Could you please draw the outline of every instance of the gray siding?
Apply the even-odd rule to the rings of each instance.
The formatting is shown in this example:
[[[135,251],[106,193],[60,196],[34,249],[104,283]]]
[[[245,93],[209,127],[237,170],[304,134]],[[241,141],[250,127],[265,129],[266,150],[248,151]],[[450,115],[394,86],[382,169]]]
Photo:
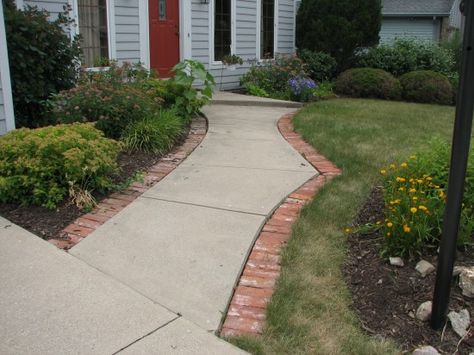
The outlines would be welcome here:
[[[1,75],[1,70],[0,72],[0,135],[5,134],[6,132],[6,115],[4,105],[4,97],[3,93]]]
[[[416,38],[421,40],[434,41],[439,41],[440,31],[440,20],[434,20],[431,18],[416,18],[412,19],[404,18],[384,18],[382,22],[382,26],[380,34],[381,42],[384,43],[390,43],[396,38]]]
[[[68,1],[66,0],[25,0],[24,3],[25,6],[29,5],[32,6],[36,6],[41,9],[48,11],[53,19],[56,18],[59,13],[64,12],[64,7],[68,5]]]
[[[144,0],[115,0],[115,21],[116,35],[116,57],[119,61],[140,62],[140,46],[139,11],[139,2]]]
[[[248,62],[255,61],[258,55],[256,46],[257,36],[257,20],[257,0],[236,0],[235,28],[236,32],[235,54],[243,58],[245,62],[243,66],[238,66],[234,71],[211,64],[213,59],[209,57],[210,53],[209,44],[209,5],[201,4],[199,0],[192,0],[191,20],[192,46],[192,58],[200,61],[205,64],[215,78],[219,88],[226,89],[232,89],[240,86],[240,76],[246,72],[252,65]],[[294,23],[295,19],[294,8],[294,0],[279,0],[277,14],[278,27],[277,52],[287,54],[294,52]]]

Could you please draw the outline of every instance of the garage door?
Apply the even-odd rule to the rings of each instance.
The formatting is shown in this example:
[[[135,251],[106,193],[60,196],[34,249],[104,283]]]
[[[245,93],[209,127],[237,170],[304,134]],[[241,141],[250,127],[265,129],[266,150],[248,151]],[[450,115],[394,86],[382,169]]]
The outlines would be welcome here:
[[[396,38],[416,38],[422,40],[437,41],[439,40],[440,20],[434,20],[431,18],[416,18],[412,19],[396,18],[384,18],[382,21],[382,26],[380,34],[381,42],[384,43],[391,42]]]

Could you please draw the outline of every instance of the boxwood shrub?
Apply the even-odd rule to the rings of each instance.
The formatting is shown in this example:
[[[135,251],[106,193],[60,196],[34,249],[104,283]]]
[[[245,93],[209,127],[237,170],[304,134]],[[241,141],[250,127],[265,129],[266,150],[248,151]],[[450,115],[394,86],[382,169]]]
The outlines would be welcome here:
[[[335,88],[336,93],[353,97],[376,98],[393,100],[397,100],[401,98],[401,86],[399,80],[394,77],[389,73],[380,69],[366,68],[349,69],[341,74],[336,81]]]
[[[403,98],[408,101],[423,103],[428,103],[448,105],[453,103],[453,88],[448,78],[442,74],[426,70],[422,70],[420,71],[416,71],[403,75],[400,80],[403,90]]]
[[[116,159],[121,144],[113,140],[105,138],[102,132],[94,128],[92,124],[85,124],[59,125],[35,129],[22,128],[11,132],[0,138],[0,202],[43,205],[48,208],[53,208],[70,194],[84,193],[89,195],[92,190],[104,191],[113,186],[109,176],[117,170]]]

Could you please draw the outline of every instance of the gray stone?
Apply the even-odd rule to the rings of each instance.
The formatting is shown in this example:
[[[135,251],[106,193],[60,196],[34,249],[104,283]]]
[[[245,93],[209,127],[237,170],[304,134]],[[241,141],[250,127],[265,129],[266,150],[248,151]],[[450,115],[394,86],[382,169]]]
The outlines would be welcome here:
[[[398,257],[391,257],[390,256],[389,261],[392,266],[402,267],[404,266],[404,262],[402,258]]]
[[[416,318],[419,320],[423,321],[427,321],[431,318],[432,308],[432,303],[431,301],[427,301],[427,302],[422,303],[419,307],[416,312]]]
[[[242,355],[247,353],[207,332],[194,324],[180,317],[156,332],[140,340],[124,350],[119,354],[128,355],[169,354],[192,355],[196,354],[217,355],[225,354],[228,355]]]
[[[166,309],[126,286],[56,247],[0,217],[0,283],[1,287],[0,308],[0,354],[111,354],[178,317]],[[6,224],[11,226],[5,229]]]
[[[455,266],[453,269],[453,277],[456,277],[460,275],[464,268],[464,267],[459,266]]]
[[[448,315],[448,317],[450,321],[454,331],[462,338],[467,334],[469,326],[470,326],[470,317],[469,313],[467,309],[464,309],[459,312],[457,312],[451,311]]]
[[[469,267],[471,268],[463,268],[460,274],[459,286],[461,287],[463,295],[470,298],[474,298],[474,267]]]
[[[434,347],[430,346],[424,346],[415,350],[412,354],[415,355],[438,355],[440,354]]]
[[[422,277],[425,277],[433,272],[437,268],[430,263],[424,260],[422,260],[418,262],[415,268],[418,271]]]

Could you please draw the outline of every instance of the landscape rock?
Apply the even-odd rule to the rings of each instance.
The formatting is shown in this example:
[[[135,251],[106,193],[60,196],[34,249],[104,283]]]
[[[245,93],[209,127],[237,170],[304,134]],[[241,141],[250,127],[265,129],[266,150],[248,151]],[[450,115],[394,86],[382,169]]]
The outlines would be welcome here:
[[[459,286],[461,287],[463,295],[470,298],[474,298],[474,267],[467,268],[467,267],[462,270],[460,275]]]
[[[411,354],[416,355],[438,355],[440,354],[434,347],[430,346],[424,346],[422,347],[417,349]]]
[[[448,317],[450,321],[454,331],[462,338],[467,334],[469,326],[470,326],[470,317],[469,313],[467,309],[464,309],[459,312],[457,312],[451,311],[448,315]]]
[[[425,277],[431,273],[436,269],[434,265],[433,265],[427,261],[423,260],[422,260],[418,262],[415,268],[421,275],[423,277]]]
[[[423,321],[427,321],[430,319],[432,311],[432,302],[430,301],[426,301],[420,305],[416,312],[416,318],[419,320]]]
[[[391,265],[399,267],[403,267],[404,266],[404,262],[402,258],[398,257],[390,257],[389,260]]]
[[[459,266],[455,266],[453,270],[453,277],[455,277],[459,276],[464,269],[464,267]]]

